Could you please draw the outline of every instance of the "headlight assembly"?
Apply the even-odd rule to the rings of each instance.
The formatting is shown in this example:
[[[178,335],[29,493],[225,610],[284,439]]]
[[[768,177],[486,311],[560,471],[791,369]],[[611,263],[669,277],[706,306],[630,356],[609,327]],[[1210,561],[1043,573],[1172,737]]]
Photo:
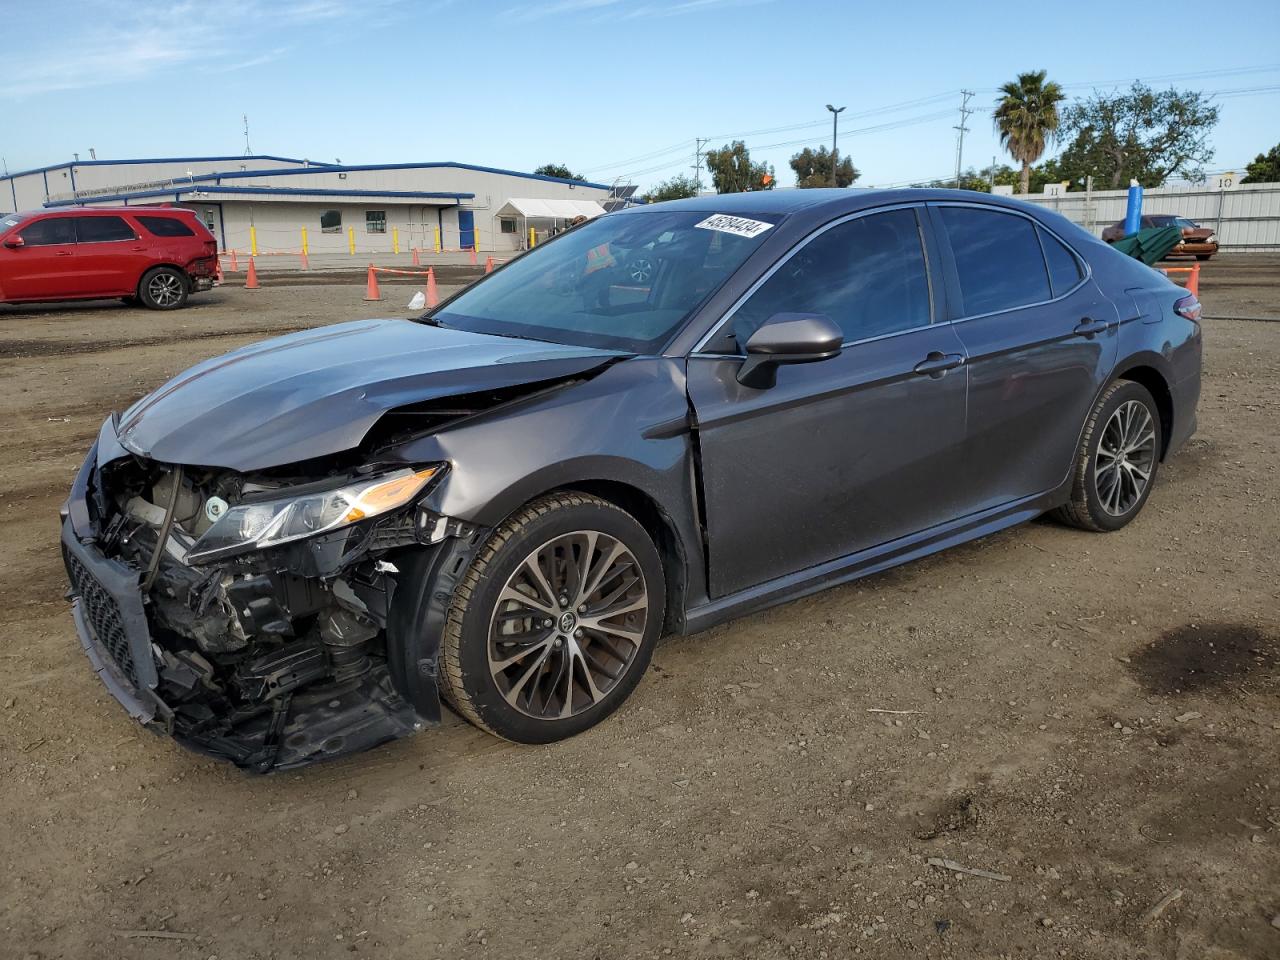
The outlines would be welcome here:
[[[416,470],[407,469],[357,482],[339,488],[284,498],[238,504],[227,510],[187,552],[188,563],[201,563],[240,553],[272,547],[336,530],[361,520],[389,512],[410,503],[439,471],[439,466]]]

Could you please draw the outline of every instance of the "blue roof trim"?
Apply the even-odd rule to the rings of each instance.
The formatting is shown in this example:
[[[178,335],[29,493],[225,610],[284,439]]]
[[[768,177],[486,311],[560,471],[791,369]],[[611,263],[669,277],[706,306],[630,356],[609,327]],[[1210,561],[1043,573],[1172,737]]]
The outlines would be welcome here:
[[[241,162],[257,160],[267,160],[292,163],[301,165],[305,162],[315,166],[332,168],[336,165],[323,162],[271,155],[255,155],[238,156],[212,156],[182,157],[71,161],[9,173],[0,177],[0,179],[11,178],[76,167],[111,165],[198,162],[222,162],[226,161]]]
[[[475,199],[475,193],[370,190],[284,187],[227,187],[215,186],[197,187],[193,186],[175,190],[165,189],[46,202],[45,208],[67,207],[118,201],[125,202],[153,197],[167,197],[171,195],[178,201],[185,194],[237,194],[305,196],[348,196],[374,198],[441,199],[457,201]]]
[[[573,180],[486,166],[449,161],[358,165],[326,164],[309,160],[309,166],[302,166],[303,161],[282,157],[261,155],[250,157],[216,157],[125,160],[115,161],[104,160],[67,163],[8,175],[14,177],[40,172],[95,165],[160,163],[169,162],[198,162],[241,161],[257,159],[266,159],[300,164],[291,168],[268,168],[222,171],[190,177],[173,178],[193,183],[220,178],[256,178],[328,173],[448,168],[466,170],[603,190],[613,189],[610,184]]]

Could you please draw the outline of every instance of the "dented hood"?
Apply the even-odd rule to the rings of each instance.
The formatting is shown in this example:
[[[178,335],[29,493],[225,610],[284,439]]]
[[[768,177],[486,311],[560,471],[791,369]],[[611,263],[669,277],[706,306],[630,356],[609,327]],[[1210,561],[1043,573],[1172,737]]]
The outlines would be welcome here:
[[[328,326],[256,343],[192,367],[129,408],[118,423],[118,442],[134,453],[168,463],[222,467],[242,471],[278,466],[353,449],[386,410],[435,398],[547,381],[585,373],[619,356],[616,352],[463,332],[394,318]]]

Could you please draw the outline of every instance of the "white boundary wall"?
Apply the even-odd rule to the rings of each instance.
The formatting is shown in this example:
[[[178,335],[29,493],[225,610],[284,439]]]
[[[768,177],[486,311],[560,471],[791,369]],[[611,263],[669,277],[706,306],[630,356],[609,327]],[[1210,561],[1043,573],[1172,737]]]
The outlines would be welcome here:
[[[1163,187],[1144,190],[1143,214],[1174,214],[1187,217],[1214,230],[1223,250],[1242,251],[1280,250],[1280,183],[1242,185],[1224,189],[1194,186]],[[1023,200],[1054,210],[1098,236],[1107,225],[1124,219],[1127,203],[1127,190],[1064,193],[1056,196],[1041,194],[1015,195],[1016,199]]]

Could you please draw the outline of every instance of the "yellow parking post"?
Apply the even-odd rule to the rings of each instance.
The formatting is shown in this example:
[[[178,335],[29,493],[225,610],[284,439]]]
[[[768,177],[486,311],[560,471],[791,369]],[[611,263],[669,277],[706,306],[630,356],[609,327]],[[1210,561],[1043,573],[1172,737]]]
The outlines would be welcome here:
[[[250,241],[251,255],[255,257],[259,255],[256,232],[256,227],[252,225],[249,227]]]
[[[536,246],[536,233],[534,228],[530,226],[529,231],[529,248],[532,249]]]
[[[301,248],[303,255],[309,255],[309,251],[307,231],[306,227],[301,227]]]
[[[349,255],[355,255],[356,250],[354,228],[349,226],[348,231],[348,237]]]
[[[398,255],[400,251],[398,231],[398,227],[393,226],[392,230],[393,248],[393,253]]]
[[[442,244],[441,231],[438,225],[434,230],[434,252],[438,254],[442,252]]]

